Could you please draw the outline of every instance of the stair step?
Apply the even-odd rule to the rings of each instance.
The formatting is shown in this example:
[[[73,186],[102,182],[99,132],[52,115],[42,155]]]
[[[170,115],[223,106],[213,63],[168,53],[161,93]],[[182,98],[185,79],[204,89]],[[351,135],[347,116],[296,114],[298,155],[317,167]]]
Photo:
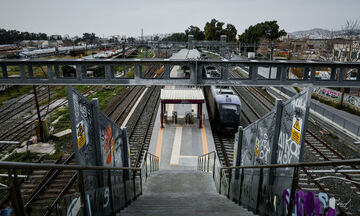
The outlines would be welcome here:
[[[212,174],[201,172],[194,170],[178,170],[176,171],[162,170],[152,174],[147,180],[144,191],[144,194],[141,196],[134,202],[120,213],[122,215],[254,215],[253,213],[234,203],[217,192],[212,178]]]

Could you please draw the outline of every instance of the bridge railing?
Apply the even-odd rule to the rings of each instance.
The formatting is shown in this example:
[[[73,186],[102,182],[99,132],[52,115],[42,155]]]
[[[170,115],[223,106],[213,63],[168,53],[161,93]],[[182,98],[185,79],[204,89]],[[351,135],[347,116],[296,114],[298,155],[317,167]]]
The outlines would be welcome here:
[[[143,185],[149,175],[159,169],[159,161],[158,157],[147,152],[145,152],[142,166],[138,168],[128,167],[115,167],[93,166],[71,165],[36,163],[0,162],[0,169],[7,170],[8,178],[3,182],[4,190],[9,190],[11,201],[11,207],[8,211],[12,211],[17,215],[30,215],[35,214],[52,215],[64,215],[71,212],[75,215],[79,213],[86,215],[101,213],[103,215],[112,215],[125,207],[142,194]],[[43,199],[39,201],[29,203],[24,207],[24,188],[22,191],[20,183],[19,174],[27,170],[45,170],[60,171],[71,170],[76,172],[71,178],[77,178],[77,183],[79,187],[78,192],[61,192],[59,196],[54,198]],[[95,188],[84,188],[84,183],[89,180],[83,177],[83,172],[91,172],[95,173],[102,172],[104,177],[99,183]],[[66,188],[75,188],[70,185],[66,185]]]
[[[360,63],[354,62],[324,62],[302,61],[276,61],[254,60],[210,60],[188,59],[184,60],[178,59],[97,59],[93,60],[75,59],[23,59],[21,60],[0,60],[0,84],[17,85],[36,85],[40,84],[55,85],[196,85],[200,86],[209,85],[229,85],[280,86],[288,85],[305,86],[352,87],[358,87],[360,84],[360,73],[356,72],[357,76],[349,79],[347,74],[359,71]],[[158,76],[150,78],[146,78],[143,74],[143,69],[152,65],[158,65],[163,66],[162,72],[163,76]],[[183,69],[188,71],[189,75],[182,78],[171,77],[170,69],[175,66],[179,66]],[[220,75],[209,78],[206,74],[205,69],[211,65],[219,69]],[[246,68],[249,74],[245,77],[235,77],[229,75],[237,68]],[[328,71],[328,77],[321,77],[317,75],[317,70],[324,70]],[[290,76],[290,72],[298,74],[296,76]]]
[[[311,174],[318,173],[353,173],[351,172],[359,173],[359,170],[347,169],[346,166],[360,165],[360,159],[343,160],[319,162],[306,162],[294,164],[278,164],[247,166],[242,166],[222,167],[218,161],[217,152],[211,152],[198,157],[198,170],[212,173],[217,190],[221,194],[226,196],[233,201],[248,208],[258,214],[275,215],[292,215],[294,211],[299,214],[298,210],[306,208],[307,200],[311,199],[313,203],[309,204],[314,212],[318,210],[323,213],[328,212],[328,215],[334,215],[329,212],[335,213],[336,211],[346,216],[348,208],[350,202],[356,203],[351,206],[355,208],[360,200],[358,196],[352,196],[349,200],[349,196],[333,194],[339,202],[335,211],[335,198],[331,198],[334,202],[332,206],[329,197],[324,191],[320,191],[319,198],[315,197],[313,192],[299,190],[299,170],[312,167],[315,170],[306,171],[309,183],[313,181],[317,184],[319,179],[332,179],[348,181],[347,183],[360,184],[360,182],[356,182],[343,178],[328,176],[315,179]],[[281,195],[271,191],[272,187],[264,188],[263,184],[265,180],[269,181],[267,176],[265,176],[265,170],[276,174],[276,169],[293,169],[293,175],[291,188],[285,188]],[[244,176],[248,174],[245,170],[259,170],[259,180],[251,184],[257,184],[257,191],[247,191],[244,181]],[[246,202],[241,203],[245,196],[249,196],[249,193],[257,193],[256,207],[253,208]],[[328,199],[321,204],[316,202],[321,200],[320,194]],[[335,167],[335,169],[327,170],[318,170],[327,167]],[[239,173],[238,179],[234,178],[234,170]],[[348,203],[343,203],[338,200],[348,198]],[[282,206],[279,210],[278,206]],[[244,191],[247,193],[244,196]]]

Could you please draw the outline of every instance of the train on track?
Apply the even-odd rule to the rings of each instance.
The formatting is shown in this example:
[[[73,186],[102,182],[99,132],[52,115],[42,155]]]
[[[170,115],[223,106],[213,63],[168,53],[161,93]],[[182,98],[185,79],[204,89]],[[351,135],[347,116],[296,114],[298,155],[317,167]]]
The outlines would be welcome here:
[[[234,91],[228,86],[210,86],[212,87],[206,86],[208,87],[204,87],[204,90],[207,101],[210,116],[211,120],[215,123],[217,130],[224,131],[233,131],[237,130],[240,122],[241,104],[240,98],[236,95]],[[220,77],[221,75],[217,68],[209,66],[204,69],[205,77],[210,78]]]

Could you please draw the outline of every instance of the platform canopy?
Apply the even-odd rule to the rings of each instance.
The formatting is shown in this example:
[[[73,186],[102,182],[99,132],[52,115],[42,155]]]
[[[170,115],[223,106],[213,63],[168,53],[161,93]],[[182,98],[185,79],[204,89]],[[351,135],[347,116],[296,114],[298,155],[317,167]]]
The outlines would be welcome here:
[[[198,105],[199,123],[199,127],[201,128],[202,105],[205,102],[203,93],[201,89],[161,89],[160,100],[161,98],[161,126],[163,129],[163,122],[164,114],[166,110],[166,104],[196,104]]]
[[[201,89],[161,89],[161,93],[160,98],[162,103],[173,104],[191,104],[204,103],[204,97],[203,93]]]

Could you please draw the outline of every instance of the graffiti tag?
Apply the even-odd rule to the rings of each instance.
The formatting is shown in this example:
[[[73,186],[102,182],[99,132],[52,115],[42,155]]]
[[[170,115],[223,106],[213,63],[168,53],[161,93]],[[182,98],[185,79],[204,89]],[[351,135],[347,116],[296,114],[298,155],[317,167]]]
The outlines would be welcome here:
[[[313,214],[317,215],[336,216],[335,201],[335,197],[329,198],[327,194],[322,192],[316,195],[313,191],[305,191],[300,190],[295,193],[293,204],[294,204],[294,211],[292,214],[293,216],[297,216],[307,215],[313,215]],[[290,189],[285,189],[282,193],[284,205],[285,203],[286,213],[287,213],[289,208],[290,202]]]

